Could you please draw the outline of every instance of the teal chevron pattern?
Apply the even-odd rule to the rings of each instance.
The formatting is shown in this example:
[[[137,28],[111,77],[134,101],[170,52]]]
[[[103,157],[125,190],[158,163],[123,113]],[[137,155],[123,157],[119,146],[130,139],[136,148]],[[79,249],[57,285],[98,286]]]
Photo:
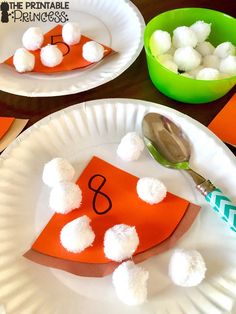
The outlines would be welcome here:
[[[207,194],[206,199],[210,204],[213,209],[220,215],[223,220],[227,222],[231,229],[232,230],[236,233],[236,206],[232,204],[231,200],[223,194],[221,190],[219,189],[215,189],[215,190]]]

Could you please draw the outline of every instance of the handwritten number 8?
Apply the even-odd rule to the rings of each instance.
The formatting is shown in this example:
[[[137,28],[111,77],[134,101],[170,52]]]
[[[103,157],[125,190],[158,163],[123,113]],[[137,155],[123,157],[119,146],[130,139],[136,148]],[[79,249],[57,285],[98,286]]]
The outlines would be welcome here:
[[[52,35],[51,38],[51,45],[62,44],[66,47],[67,51],[62,55],[64,56],[68,54],[69,54],[70,50],[70,46],[64,42],[62,41],[54,41],[55,37],[58,37],[62,38],[62,36],[60,35]]]
[[[96,213],[100,215],[105,214],[112,209],[112,202],[108,195],[107,195],[101,191],[102,188],[106,182],[106,178],[102,175],[98,174],[95,174],[95,175],[91,177],[88,183],[88,187],[94,192],[95,192],[94,195],[92,206],[93,204],[93,209]],[[100,197],[104,197],[106,199],[107,203],[108,206],[102,211],[98,211],[96,204],[98,195],[100,195]],[[93,180],[98,177],[102,179],[102,180],[100,184],[97,188],[94,188],[92,185]]]

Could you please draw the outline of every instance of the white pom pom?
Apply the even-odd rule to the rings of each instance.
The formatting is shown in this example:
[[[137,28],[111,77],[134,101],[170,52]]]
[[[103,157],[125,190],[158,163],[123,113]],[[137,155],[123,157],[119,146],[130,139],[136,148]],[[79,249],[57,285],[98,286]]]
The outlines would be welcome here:
[[[200,70],[196,76],[196,79],[201,80],[215,80],[219,79],[220,75],[219,71],[217,69],[211,68],[202,68],[204,69]]]
[[[65,181],[64,181],[55,185],[51,191],[49,201],[49,205],[52,210],[58,213],[65,214],[66,214],[75,209],[80,207],[82,199],[82,193],[79,187],[79,186],[74,183]]]
[[[160,64],[161,64],[168,69],[173,72],[178,73],[178,68],[176,64],[175,64],[173,60],[173,56],[169,54],[164,54],[157,56],[157,58]]]
[[[180,75],[188,78],[192,78],[192,79],[195,77],[187,72],[183,72],[185,73],[181,73]]]
[[[200,253],[196,250],[192,250],[176,249],[172,255],[170,260],[169,267],[169,275],[171,279],[176,285],[186,287],[191,287],[196,286],[201,283],[205,276],[206,268],[205,263]]]
[[[224,73],[220,73],[219,78],[219,79],[223,79],[231,77],[229,74]]]
[[[169,33],[165,31],[159,30],[155,30],[157,31],[154,31],[150,38],[149,44],[151,52],[153,56],[157,56],[161,54],[163,54],[169,50],[171,46],[171,37]]]
[[[62,245],[67,251],[75,253],[79,253],[81,252],[88,247],[91,246],[95,238],[95,234],[92,229],[90,225],[90,218],[85,215],[83,216],[78,218],[71,221],[64,226],[61,231],[60,236],[60,240]]]
[[[81,37],[81,33],[80,28],[78,24],[78,23],[69,22],[64,25],[62,29],[62,33],[63,41],[69,45],[74,45],[80,42]]]
[[[32,71],[34,69],[35,63],[35,56],[24,48],[20,48],[18,49],[17,49],[13,57],[13,63],[15,67],[16,70],[21,73],[26,72]]]
[[[149,276],[149,272],[131,262],[132,261],[127,261],[118,266],[113,273],[112,278],[113,284],[118,298],[125,304],[134,306],[136,305],[140,305],[147,301],[147,283]]]
[[[54,67],[60,64],[63,60],[63,55],[60,49],[58,49],[57,45],[47,45],[41,49],[40,56],[42,64],[47,67]]]
[[[129,132],[122,138],[120,143],[118,146],[117,150],[117,154],[122,160],[127,161],[132,161],[137,160],[140,156],[140,155],[144,148],[144,143],[137,133],[133,132]]]
[[[167,52],[168,54],[172,56],[172,59],[174,54],[176,50],[176,49],[172,44],[171,47]]]
[[[82,52],[83,58],[89,62],[97,62],[101,60],[103,58],[104,54],[104,47],[100,44],[94,41],[89,41],[83,45]]]
[[[178,68],[176,64],[175,65],[174,61],[170,60],[167,60],[161,63],[165,68],[166,68],[171,71],[175,73],[178,73]]]
[[[208,37],[211,31],[211,24],[208,24],[203,21],[198,21],[189,27],[196,34],[198,42],[200,43],[205,41]]]
[[[196,77],[200,70],[204,68],[201,64],[200,66],[199,66],[188,73],[194,78],[196,78]]]
[[[38,27],[30,27],[23,35],[22,40],[23,46],[28,50],[34,51],[41,48],[42,45],[44,40],[44,36],[42,30]]]
[[[230,42],[225,42],[223,43],[222,43],[215,48],[214,55],[218,56],[219,58],[223,59],[229,56],[230,55],[235,55],[235,49],[234,45]]]
[[[170,54],[160,54],[162,55],[158,55],[157,58],[157,59],[161,64],[166,61],[174,59],[172,58],[174,57]]]
[[[181,27],[177,27],[173,32],[173,44],[176,48],[187,47],[195,47],[197,44],[197,38],[195,32],[193,32],[189,27],[183,26],[179,26]]]
[[[166,187],[165,186],[162,182],[155,178],[147,177],[145,177],[138,180],[136,188],[139,198],[140,198],[144,201],[150,204],[156,204],[160,202],[166,197],[167,191]]]
[[[232,76],[236,75],[236,56],[233,56],[229,55],[229,56],[222,60],[220,63],[219,67],[220,71],[231,76]]]
[[[174,56],[174,60],[180,70],[185,71],[190,71],[199,66],[201,62],[201,55],[195,50],[191,47],[184,47],[182,48],[178,48],[175,53]]]
[[[121,262],[122,260],[130,258],[136,250],[139,243],[139,238],[135,228],[124,224],[118,224],[120,225],[115,225],[111,228],[109,229],[105,232],[104,241],[104,252],[106,257],[114,261]]]
[[[66,159],[62,158],[55,158],[45,164],[43,171],[42,179],[44,183],[50,187],[52,187],[56,184],[62,181],[70,181],[74,178],[75,171],[73,167]]]
[[[217,56],[213,55],[208,55],[204,57],[203,58],[203,63],[202,61],[203,66],[209,68],[213,68],[218,69],[220,64],[220,60]]]
[[[215,48],[210,42],[206,41],[199,43],[196,47],[195,49],[203,56],[212,55],[214,52]]]

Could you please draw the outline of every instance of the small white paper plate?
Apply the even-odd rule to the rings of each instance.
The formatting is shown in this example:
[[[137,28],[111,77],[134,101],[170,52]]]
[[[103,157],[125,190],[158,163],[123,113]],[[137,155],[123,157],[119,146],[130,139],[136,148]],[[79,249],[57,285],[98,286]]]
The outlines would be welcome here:
[[[147,112],[154,111],[162,113],[180,125],[187,134],[192,145],[191,165],[193,169],[210,179],[230,197],[236,202],[236,159],[226,146],[204,126],[189,117],[167,107],[144,101],[124,99],[105,99],[78,104],[48,116],[21,134],[4,152],[0,159],[0,300],[7,314],[14,313],[75,314],[79,313],[92,314],[108,313],[119,314],[146,314],[161,313],[212,314],[235,313],[234,304],[236,297],[236,265],[235,261],[236,247],[236,236],[208,205],[195,188],[191,179],[183,172],[165,168],[152,160],[147,151],[143,152],[141,158],[134,162],[123,162],[116,155],[117,146],[122,136],[129,131],[141,131],[142,118]],[[150,272],[148,291],[148,303],[138,307],[130,307],[121,303],[115,295],[110,276],[103,278],[90,278],[75,276],[60,270],[51,269],[34,263],[22,257],[23,253],[29,249],[40,232],[53,214],[48,208],[49,188],[43,185],[41,178],[44,163],[57,156],[65,157],[76,167],[76,178],[94,154],[116,166],[137,176],[153,176],[161,179],[166,185],[169,191],[202,206],[201,211],[191,228],[178,243],[179,247],[199,250],[205,259],[207,267],[206,279],[198,287],[188,288],[175,287],[168,277],[168,264],[171,252],[169,251],[151,258],[141,264]]]
[[[15,69],[5,64],[0,64],[0,90],[14,94],[33,97],[42,96],[55,96],[66,95],[85,91],[103,84],[117,77],[129,67],[135,60],[141,52],[143,45],[143,32],[145,23],[141,14],[131,1],[123,0],[69,0],[69,8],[66,12],[70,21],[79,22],[82,34],[110,47],[118,53],[106,57],[99,63],[84,69],[80,69],[66,72],[48,75],[37,73],[27,73],[21,74],[17,73]],[[21,39],[24,31],[31,26],[40,26],[45,32],[55,26],[55,23],[43,22],[24,23],[18,21],[14,23],[11,18],[8,24],[1,23],[0,32],[1,43],[0,62],[4,61],[13,54],[16,49],[22,47]]]

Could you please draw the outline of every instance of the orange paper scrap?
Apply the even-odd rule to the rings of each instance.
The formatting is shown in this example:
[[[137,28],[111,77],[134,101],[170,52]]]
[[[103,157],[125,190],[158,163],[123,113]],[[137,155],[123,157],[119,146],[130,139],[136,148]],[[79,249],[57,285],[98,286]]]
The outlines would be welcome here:
[[[64,56],[62,63],[57,66],[50,68],[45,66],[41,63],[40,56],[40,50],[31,51],[35,56],[35,66],[33,72],[48,73],[48,74],[58,72],[70,71],[70,70],[82,68],[86,67],[92,64],[92,63],[85,60],[82,56],[82,48],[85,43],[92,40],[89,38],[82,35],[79,43],[75,45],[70,46],[63,42],[62,35],[62,26],[58,25],[52,29],[44,35],[44,41],[43,46],[50,44],[56,44],[57,46],[62,52]],[[103,44],[104,50],[104,58],[113,51],[112,49],[104,45]],[[5,61],[6,64],[13,66],[13,56]]]
[[[0,117],[0,140],[2,139],[9,129],[13,123],[15,119],[16,118],[10,117]]]
[[[1,138],[1,134],[0,135],[0,152],[1,152],[15,139],[24,128],[29,120],[27,119],[7,118],[0,118],[0,134],[1,132],[3,134],[5,129],[5,133]],[[1,122],[5,120],[6,122],[6,128],[4,127],[4,123]],[[2,127],[2,132],[1,131],[1,125]]]
[[[136,254],[149,250],[170,237],[182,219],[188,208],[189,202],[168,192],[166,199],[158,204],[152,205],[148,204],[140,199],[137,195],[136,186],[138,178],[94,156],[82,173],[77,182],[81,189],[83,197],[81,207],[65,215],[55,213],[44,229],[33,244],[32,249],[33,250],[48,256],[66,260],[91,264],[96,263],[109,263],[109,260],[105,257],[103,249],[103,241],[105,231],[116,224],[125,224],[136,227],[140,242]],[[96,237],[92,246],[87,248],[82,253],[70,253],[60,244],[60,232],[65,224],[83,215],[87,215],[91,220],[91,226],[95,233]]]
[[[236,145],[236,130],[235,126],[236,120],[236,94],[234,94],[234,95],[224,107],[217,115],[212,121],[209,125],[208,128],[216,134],[223,141],[233,145]]]

